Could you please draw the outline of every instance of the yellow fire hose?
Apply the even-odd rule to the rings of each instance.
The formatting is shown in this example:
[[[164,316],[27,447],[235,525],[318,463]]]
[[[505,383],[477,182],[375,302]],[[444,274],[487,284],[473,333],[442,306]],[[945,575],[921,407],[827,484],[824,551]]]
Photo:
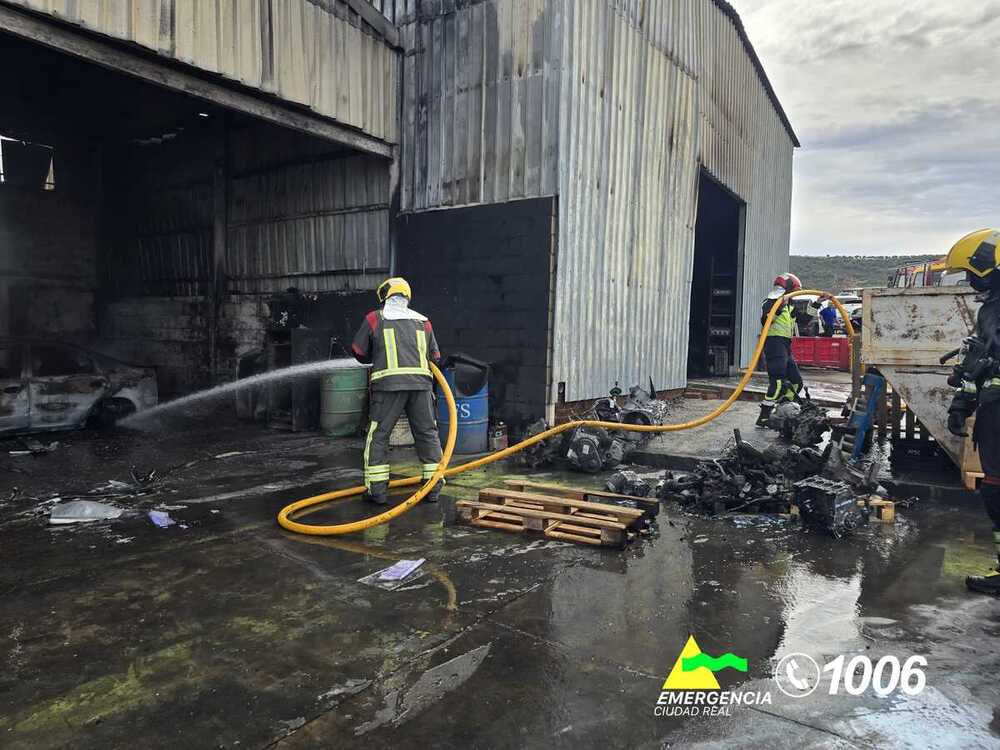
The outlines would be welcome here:
[[[299,500],[281,509],[277,517],[278,523],[287,530],[303,534],[322,536],[350,534],[385,523],[403,514],[420,502],[435,485],[445,477],[454,476],[498,461],[560,433],[581,426],[649,433],[665,433],[695,428],[710,422],[726,411],[739,397],[751,379],[760,359],[769,330],[782,302],[797,296],[824,294],[814,290],[798,290],[776,300],[766,319],[751,361],[743,376],[731,395],[713,411],[700,418],[683,423],[664,425],[635,425],[591,420],[571,421],[551,428],[507,448],[456,467],[448,467],[457,438],[457,416],[454,398],[444,376],[434,364],[430,364],[431,371],[445,398],[449,416],[449,431],[437,471],[408,499],[384,512],[361,520],[333,525],[315,525],[300,523],[292,517],[306,508],[363,494],[367,488],[360,486],[329,492]],[[840,302],[831,297],[847,328],[849,346],[855,332],[848,313]],[[389,482],[389,488],[419,485],[422,478],[414,476]]]

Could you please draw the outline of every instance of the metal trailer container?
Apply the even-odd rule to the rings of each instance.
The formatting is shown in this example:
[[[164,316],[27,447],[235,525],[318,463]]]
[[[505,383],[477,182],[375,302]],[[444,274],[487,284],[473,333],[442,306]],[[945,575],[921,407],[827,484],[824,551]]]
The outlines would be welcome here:
[[[723,0],[493,0],[407,4],[384,1],[377,6],[397,21],[404,50],[400,207],[406,213],[558,195],[558,234],[549,383],[564,382],[567,401],[596,397],[619,378],[642,380],[652,375],[660,389],[685,386],[699,175],[707,173],[744,204],[735,338],[738,363],[746,365],[759,331],[759,307],[776,273],[787,269],[793,150],[798,143],[736,13]]]
[[[969,442],[950,434],[947,429],[947,413],[954,391],[946,382],[954,362],[942,366],[940,358],[960,345],[963,339],[973,333],[979,304],[974,291],[967,287],[913,287],[869,289],[863,292],[862,363],[878,369],[934,438],[958,466],[964,467],[971,458]]]

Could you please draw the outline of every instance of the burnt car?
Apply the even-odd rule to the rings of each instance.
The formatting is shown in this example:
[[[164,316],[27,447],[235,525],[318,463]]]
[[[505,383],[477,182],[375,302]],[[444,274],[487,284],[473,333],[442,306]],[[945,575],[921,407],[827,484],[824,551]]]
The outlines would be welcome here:
[[[102,354],[69,344],[37,340],[0,339],[0,434],[35,432],[76,429],[86,426],[105,426],[129,414],[149,408],[159,402],[155,369],[128,364]]]

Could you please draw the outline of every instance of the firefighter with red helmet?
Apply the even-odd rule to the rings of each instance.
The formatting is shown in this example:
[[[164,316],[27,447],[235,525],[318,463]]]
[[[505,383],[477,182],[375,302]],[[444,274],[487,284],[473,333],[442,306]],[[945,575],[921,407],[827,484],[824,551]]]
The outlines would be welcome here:
[[[796,320],[793,305],[783,300],[768,332],[763,351],[769,380],[768,391],[760,406],[760,414],[756,423],[757,427],[765,427],[774,408],[780,402],[797,400],[804,383],[792,354],[791,341],[794,334]],[[792,273],[784,273],[775,278],[772,290],[762,304],[761,324],[763,325],[776,301],[789,293],[803,289],[800,279]],[[818,300],[809,303],[809,313],[814,316],[818,311],[821,303],[831,297],[824,294]]]

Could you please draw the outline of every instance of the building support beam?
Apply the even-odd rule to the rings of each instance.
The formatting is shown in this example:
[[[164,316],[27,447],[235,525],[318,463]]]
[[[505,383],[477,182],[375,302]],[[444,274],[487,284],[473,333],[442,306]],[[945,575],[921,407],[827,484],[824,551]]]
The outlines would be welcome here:
[[[102,41],[89,34],[79,33],[47,20],[0,4],[0,31],[31,41],[101,66],[198,99],[214,105],[246,114],[268,122],[336,142],[354,149],[389,159],[393,158],[393,145],[315,114],[296,110],[285,104],[238,90],[234,87],[202,77],[157,60],[152,60],[145,54]]]
[[[216,139],[214,151],[213,178],[213,229],[211,282],[211,289],[207,299],[209,306],[208,325],[210,383],[219,382],[219,338],[223,308],[227,286],[226,260],[228,229],[228,194],[230,174],[229,121],[231,117],[227,116],[216,119]]]
[[[400,48],[399,30],[367,0],[346,0],[346,4],[381,34],[388,44],[396,48]]]

